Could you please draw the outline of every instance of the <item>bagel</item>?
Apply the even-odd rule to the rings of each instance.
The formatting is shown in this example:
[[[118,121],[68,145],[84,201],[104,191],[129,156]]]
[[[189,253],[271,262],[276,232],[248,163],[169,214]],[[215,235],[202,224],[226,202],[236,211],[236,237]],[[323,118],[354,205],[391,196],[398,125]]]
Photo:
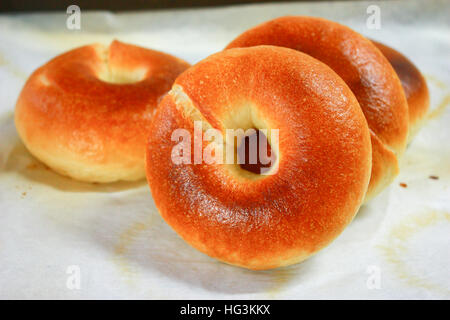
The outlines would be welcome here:
[[[425,119],[429,108],[429,93],[426,81],[424,77],[415,65],[401,53],[383,44],[372,40],[372,41],[388,60],[393,67],[399,77],[407,99],[409,114],[409,143],[417,133]]]
[[[225,49],[263,45],[272,45],[290,48],[306,53],[328,65],[343,79],[354,93],[367,120],[371,133],[373,165],[371,179],[367,193],[366,200],[371,198],[392,182],[398,172],[398,161],[405,149],[408,138],[408,126],[409,122],[407,101],[400,81],[396,73],[388,61],[372,42],[356,32],[345,26],[321,18],[296,16],[287,16],[268,21],[245,32],[232,41]]]
[[[169,90],[176,77],[190,65],[186,62],[167,54],[116,41],[113,41],[108,47],[97,44],[84,46],[65,53],[55,58],[39,68],[29,77],[18,98],[15,111],[15,124],[20,137],[30,153],[57,172],[81,181],[106,183],[121,180],[137,180],[145,177],[145,147],[151,118],[161,97]]]
[[[251,269],[268,269],[292,264],[302,261],[325,246],[338,236],[355,215],[363,200],[369,183],[372,163],[370,133],[364,116],[354,95],[342,79],[326,65],[307,55],[291,49],[272,46],[232,49],[217,53],[203,60],[180,75],[169,92],[162,100],[151,122],[146,155],[147,178],[155,204],[164,220],[189,244],[206,254],[227,263]],[[195,121],[200,121],[203,129],[213,128],[224,134],[227,129],[279,130],[278,145],[267,135],[272,150],[276,155],[276,171],[266,175],[253,173],[245,170],[237,164],[197,163],[192,159],[187,163],[173,163],[172,152],[179,142],[171,140],[176,129],[182,129],[195,136]],[[231,140],[226,139],[222,145],[217,142],[216,147],[226,149]],[[203,150],[211,146],[203,144]]]

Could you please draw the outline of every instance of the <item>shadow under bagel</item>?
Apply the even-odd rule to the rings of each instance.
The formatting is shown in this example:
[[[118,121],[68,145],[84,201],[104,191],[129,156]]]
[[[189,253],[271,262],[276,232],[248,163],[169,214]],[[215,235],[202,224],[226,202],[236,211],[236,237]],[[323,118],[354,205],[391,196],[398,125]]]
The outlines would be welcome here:
[[[314,258],[294,266],[262,271],[253,271],[229,265],[209,257],[190,246],[177,235],[162,219],[157,212],[152,212],[150,218],[146,213],[141,212],[123,222],[123,226],[129,226],[121,231],[118,241],[114,243],[115,262],[120,277],[131,287],[144,290],[146,286],[145,281],[145,272],[155,272],[165,278],[182,283],[186,286],[202,288],[210,292],[221,293],[248,294],[275,294],[279,289],[289,287],[289,279],[296,277],[296,284],[313,268]],[[112,243],[103,243],[109,247]],[[154,288],[147,288],[150,292]],[[105,239],[96,242],[102,243]]]

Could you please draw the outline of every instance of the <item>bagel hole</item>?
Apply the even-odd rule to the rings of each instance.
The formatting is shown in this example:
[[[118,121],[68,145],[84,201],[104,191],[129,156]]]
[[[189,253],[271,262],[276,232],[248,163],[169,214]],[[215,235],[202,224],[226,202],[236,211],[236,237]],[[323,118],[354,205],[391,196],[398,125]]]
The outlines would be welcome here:
[[[95,45],[95,50],[99,59],[99,64],[95,67],[96,73],[96,77],[103,82],[114,84],[130,84],[140,82],[146,78],[149,70],[144,66],[139,66],[129,67],[121,61],[121,56],[112,57],[112,46],[119,43],[115,41],[108,46],[100,44]]]
[[[270,170],[276,160],[276,155],[271,146],[265,134],[261,131],[255,128],[242,137],[240,142],[235,144],[236,146],[237,163],[241,169],[252,173],[260,175]]]
[[[145,79],[147,72],[147,70],[143,68],[139,69],[131,70],[124,70],[110,67],[106,67],[103,71],[98,74],[98,78],[102,81],[109,83],[116,84],[130,84],[139,82]]]

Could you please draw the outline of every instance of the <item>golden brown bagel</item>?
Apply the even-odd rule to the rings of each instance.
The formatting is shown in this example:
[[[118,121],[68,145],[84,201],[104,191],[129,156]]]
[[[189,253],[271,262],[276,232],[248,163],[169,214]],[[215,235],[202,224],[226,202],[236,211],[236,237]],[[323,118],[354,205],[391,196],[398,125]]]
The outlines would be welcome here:
[[[324,64],[309,56],[294,50],[271,46],[227,50],[213,55],[193,66],[178,77],[172,89],[161,102],[151,124],[147,152],[147,177],[155,203],[165,221],[187,242],[202,252],[227,263],[253,269],[266,269],[293,264],[305,259],[325,246],[336,237],[353,218],[364,198],[371,172],[371,146],[368,126],[355,97],[343,80]],[[172,151],[177,142],[171,141],[173,131],[182,128],[193,134],[195,120],[203,122],[203,128],[217,128],[223,135],[226,129],[279,129],[279,145],[271,147],[277,155],[277,172],[272,175],[259,175],[243,170],[238,164],[175,164],[172,160]]]
[[[371,133],[373,158],[372,175],[367,194],[366,200],[374,196],[390,183],[398,173],[398,157],[403,154],[408,138],[408,108],[406,98],[397,75],[387,60],[368,39],[347,27],[334,22],[319,18],[309,17],[291,17],[287,16],[272,20],[255,27],[243,33],[230,43],[226,48],[246,47],[261,45],[272,45],[290,48],[306,53],[328,65],[344,80],[356,96],[368,123]]]
[[[159,100],[170,88],[176,77],[189,66],[186,62],[164,53],[114,41],[109,47],[96,44],[78,48],[58,56],[38,69],[30,76],[21,92],[16,105],[15,116],[15,124],[22,141],[32,154],[57,172],[79,180],[93,182],[110,182],[120,180],[136,180],[145,177],[145,147],[150,120]]]
[[[409,140],[410,142],[420,128],[425,118],[429,108],[429,93],[426,81],[422,74],[412,62],[401,53],[381,43],[371,40],[388,60],[393,67],[399,77],[407,99],[409,114]]]

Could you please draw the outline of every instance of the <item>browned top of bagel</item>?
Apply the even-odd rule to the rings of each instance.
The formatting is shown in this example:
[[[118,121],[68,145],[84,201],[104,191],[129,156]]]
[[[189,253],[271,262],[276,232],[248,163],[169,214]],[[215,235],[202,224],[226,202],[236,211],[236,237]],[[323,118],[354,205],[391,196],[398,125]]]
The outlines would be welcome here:
[[[268,269],[301,261],[322,248],[338,235],[352,219],[359,207],[367,189],[371,166],[371,147],[368,127],[356,99],[346,84],[329,67],[305,54],[290,49],[270,46],[226,50],[213,55],[193,66],[177,78],[173,88],[160,104],[152,122],[147,151],[147,176],[154,200],[162,216],[188,243],[207,254],[228,263],[254,269]],[[236,128],[279,129],[279,147],[271,146],[277,154],[278,170],[274,175],[261,176],[244,171],[237,165],[213,164],[175,164],[171,158],[173,147],[178,143],[170,140],[175,129],[184,128],[193,135],[194,120],[202,121],[204,129],[213,127],[224,133],[226,129]]]
[[[175,78],[189,66],[186,62],[167,54],[119,42],[114,40],[109,47],[98,45],[89,45],[72,50],[56,57],[35,71],[27,81],[17,101],[15,116],[16,126],[23,141],[32,154],[57,171],[80,180],[103,182],[119,180],[135,180],[145,176],[144,163],[144,150],[150,119],[161,96],[169,90]]]
[[[424,120],[429,108],[429,94],[426,80],[416,66],[407,58],[399,52],[381,43],[374,41],[372,41],[389,61],[399,77],[408,102],[410,133],[410,139],[412,138],[419,128],[422,120]]]
[[[306,53],[330,66],[347,84],[356,96],[369,125],[375,142],[374,153],[374,161],[382,161],[372,166],[374,170],[368,192],[368,198],[372,196],[378,192],[391,181],[398,171],[397,156],[402,154],[406,146],[408,134],[408,107],[404,93],[397,75],[387,60],[368,39],[347,27],[321,18],[297,16],[288,16],[272,20],[250,29],[239,36],[225,48],[246,47],[260,45],[272,45],[290,48]]]

